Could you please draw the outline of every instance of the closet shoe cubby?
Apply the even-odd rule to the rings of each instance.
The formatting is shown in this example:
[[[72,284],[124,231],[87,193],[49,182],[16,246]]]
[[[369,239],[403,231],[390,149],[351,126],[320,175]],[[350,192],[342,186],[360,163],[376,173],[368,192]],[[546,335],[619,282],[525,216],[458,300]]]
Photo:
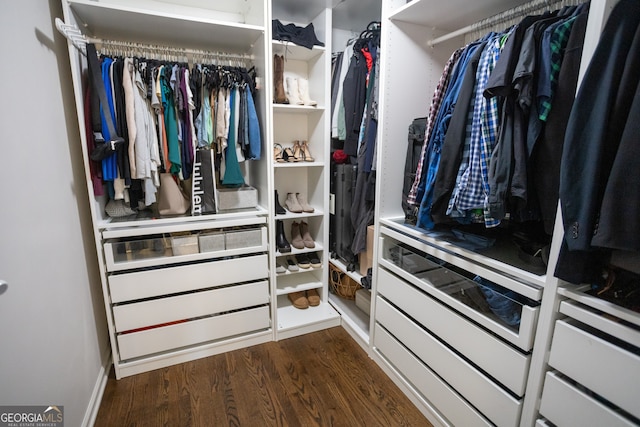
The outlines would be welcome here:
[[[281,78],[287,92],[298,87],[298,91],[290,96],[289,103],[274,102],[281,93],[277,82],[270,97],[273,120],[272,139],[275,144],[274,157],[270,163],[273,182],[285,212],[277,215],[277,220],[282,221],[285,236],[291,246],[291,252],[282,253],[272,244],[272,264],[274,270],[278,264],[287,264],[287,258],[302,254],[316,254],[320,262],[313,267],[284,272],[273,276],[274,292],[277,296],[275,313],[276,339],[285,338],[340,324],[340,316],[328,302],[328,266],[327,262],[328,226],[330,116],[328,108],[330,97],[331,31],[331,9],[318,5],[311,5],[307,8],[291,7],[290,2],[274,0],[273,19],[305,27],[312,22],[317,37],[325,46],[314,45],[311,49],[289,42],[271,40],[271,56],[273,73],[282,73]],[[320,304],[303,310],[294,307],[288,295],[307,291],[311,289],[318,289]],[[299,244],[297,249],[292,242],[292,230],[299,230],[302,223],[313,241],[314,246]],[[297,8],[295,17],[287,14]],[[300,93],[300,83],[304,93]]]

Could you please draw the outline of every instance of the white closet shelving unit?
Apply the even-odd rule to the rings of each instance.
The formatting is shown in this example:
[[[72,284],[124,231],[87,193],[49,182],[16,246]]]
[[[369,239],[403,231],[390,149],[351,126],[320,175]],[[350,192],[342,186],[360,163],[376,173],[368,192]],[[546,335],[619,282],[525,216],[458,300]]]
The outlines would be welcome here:
[[[272,211],[272,225],[277,221],[283,221],[286,239],[291,242],[291,227],[293,222],[305,222],[315,243],[315,248],[296,249],[292,247],[290,253],[281,253],[277,250],[275,230],[271,240],[273,293],[277,296],[274,306],[274,317],[276,321],[276,339],[282,339],[338,325],[340,321],[339,313],[328,303],[328,219],[330,99],[331,31],[332,14],[331,5],[324,1],[311,1],[303,8],[291,1],[274,0],[271,18],[280,20],[284,24],[293,23],[304,28],[312,22],[317,37],[325,46],[315,46],[311,49],[288,42],[271,40],[270,68],[274,66],[272,57],[276,54],[284,56],[284,78],[302,78],[308,81],[310,99],[318,102],[316,106],[270,103],[273,120],[271,143],[268,148],[273,154],[273,144],[278,143],[284,148],[292,148],[294,141],[307,141],[314,161],[285,162],[281,164],[271,157],[271,171],[274,188],[278,192],[280,204],[286,208],[284,203],[288,193],[302,193],[315,211],[311,213],[293,213],[288,211],[283,215],[275,215],[275,207]],[[276,262],[286,262],[287,257],[295,258],[297,254],[315,254],[321,261],[321,268],[300,268],[297,272],[274,273]],[[293,306],[287,295],[293,292],[305,291],[316,288],[321,298],[321,305],[300,309]],[[269,99],[273,100],[273,84]],[[273,190],[270,197],[275,197]]]
[[[157,368],[272,340],[273,336],[271,307],[273,298],[270,287],[268,231],[269,226],[270,182],[268,153],[260,161],[246,162],[242,167],[246,182],[258,190],[258,206],[253,209],[202,216],[185,216],[169,218],[140,217],[112,220],[104,213],[105,197],[94,195],[85,140],[83,99],[85,86],[86,58],[69,42],[69,49],[73,81],[91,211],[116,376],[118,378]],[[64,22],[79,28],[82,34],[95,40],[111,40],[182,49],[211,51],[251,57],[260,78],[268,74],[270,43],[267,36],[270,24],[267,3],[260,0],[207,2],[201,1],[185,1],[180,4],[151,0],[120,1],[63,0]],[[270,112],[265,93],[260,93],[256,106],[264,137],[268,134]],[[188,234],[179,237],[172,233]]]
[[[440,2],[433,0],[382,0],[382,85],[378,151],[374,269],[370,354],[435,425],[559,426],[580,425],[633,425],[638,422],[637,406],[631,402],[638,393],[638,314],[591,297],[556,279],[553,275],[562,235],[561,220],[557,221],[547,272],[531,269],[519,261],[515,251],[498,243],[493,250],[478,254],[405,224],[401,203],[405,149],[399,150],[394,142],[405,135],[412,118],[426,116],[431,96],[450,53],[464,44],[464,32],[457,31],[496,14],[527,3],[523,1]],[[472,302],[475,283],[470,279],[476,275],[497,283],[527,299],[521,305],[521,321],[517,327],[509,326]],[[592,0],[582,63],[582,74],[589,60],[609,11],[615,1]],[[430,41],[441,37],[441,43],[431,45]],[[610,320],[609,315],[629,323]],[[600,371],[605,359],[611,362]]]
[[[411,119],[426,115],[431,95],[450,53],[465,42],[457,35],[432,47],[429,41],[521,4],[523,0],[482,0],[477,2],[422,0],[382,0],[381,81],[376,200],[376,215],[371,316],[363,316],[357,309],[328,295],[328,265],[331,30],[334,12],[344,6],[338,1],[312,0],[302,6],[295,0],[183,1],[178,4],[162,0],[62,0],[64,20],[92,38],[250,55],[262,82],[256,105],[263,132],[263,159],[243,165],[246,181],[258,190],[258,208],[206,216],[112,220],[104,214],[105,197],[94,195],[85,140],[83,104],[86,59],[70,42],[69,50],[91,211],[114,363],[117,378],[259,343],[286,338],[342,324],[434,425],[562,426],[579,425],[639,425],[640,414],[635,398],[640,391],[640,314],[593,297],[582,288],[563,283],[552,276],[563,232],[557,223],[546,273],[525,268],[509,251],[497,250],[481,255],[404,225],[400,199],[406,150],[395,142],[405,139]],[[284,220],[288,240],[291,221],[306,220],[315,240],[322,267],[294,273],[275,274],[276,261],[282,257],[275,243],[275,220]],[[473,293],[472,274],[494,281],[528,299],[522,304],[520,325],[510,327],[486,311],[479,310],[460,295]],[[316,107],[273,104],[273,53],[286,55],[285,73],[307,78]],[[304,26],[312,21],[324,47],[304,48],[271,40],[271,18]],[[592,0],[583,56],[582,75],[615,0]],[[295,140],[308,140],[315,161],[279,165],[273,159],[273,143],[290,144]],[[279,191],[281,204],[288,192],[304,192],[315,212],[275,216],[274,189]],[[287,293],[318,288],[322,304],[305,310],[295,309],[287,299]],[[190,246],[173,247],[172,233],[187,233]],[[636,269],[640,264],[637,254],[629,259],[615,258],[627,268]],[[202,251],[201,237],[225,246]],[[238,236],[232,233],[246,233],[239,247],[227,246]]]

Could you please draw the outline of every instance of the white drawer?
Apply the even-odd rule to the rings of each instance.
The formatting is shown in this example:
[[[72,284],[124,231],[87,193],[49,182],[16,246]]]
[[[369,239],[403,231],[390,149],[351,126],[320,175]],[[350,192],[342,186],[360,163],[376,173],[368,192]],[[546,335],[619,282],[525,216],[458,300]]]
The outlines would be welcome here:
[[[577,389],[562,379],[556,373],[548,372],[545,379],[540,408],[540,413],[556,426],[561,427],[565,426],[596,427],[612,427],[633,426],[637,425],[615,411]],[[631,397],[637,398],[637,394]]]
[[[380,259],[379,265],[449,306],[495,334],[526,352],[532,351],[539,310],[539,306],[531,306],[517,302],[520,312],[520,321],[518,325],[510,326],[506,324],[491,312],[482,312],[463,302],[458,296],[465,288],[478,287],[477,283],[443,267],[419,273],[412,274],[408,272],[386,259]],[[380,278],[376,282],[381,283]],[[394,292],[393,288],[388,291]]]
[[[525,355],[488,332],[406,282],[383,269],[379,269],[377,291],[387,299],[404,311],[410,316],[480,367],[513,392],[519,396],[524,396],[530,362],[530,355]]]
[[[493,425],[459,395],[451,387],[396,340],[383,328],[376,324],[374,338],[375,349],[404,376],[405,380],[411,383],[414,388],[432,405],[436,408],[441,415],[448,420],[451,425],[469,427]]]
[[[170,350],[220,339],[263,329],[269,328],[270,324],[269,305],[257,308],[240,311],[223,315],[210,317],[132,333],[122,334],[117,336],[120,360],[125,360]]]
[[[166,268],[114,275],[108,277],[112,303],[128,301],[207,288],[248,281],[264,279],[268,276],[268,261],[266,253],[260,255]]]
[[[636,417],[640,417],[640,406],[637,401],[640,394],[640,356],[616,345],[581,328],[580,323],[570,319],[557,321],[553,336],[549,361],[550,365],[577,382],[585,386]]]
[[[269,290],[267,281],[231,286],[200,292],[159,299],[155,299],[136,303],[117,305],[113,307],[115,327],[117,332],[129,331],[134,329],[162,324],[179,320],[188,319],[237,309],[269,303]]]
[[[138,236],[138,240],[123,240],[113,239],[105,241],[103,248],[107,271],[114,272],[154,267],[159,267],[174,264],[262,252],[268,250],[267,227],[248,227],[240,230],[231,229],[226,231],[221,229],[205,230],[192,230],[186,234],[157,234]],[[205,241],[212,238],[212,231],[217,231],[224,240],[228,234],[232,243],[227,246]],[[106,232],[102,235],[119,236],[123,233]],[[205,240],[200,248],[201,237]]]
[[[459,356],[430,334],[422,329],[414,323],[405,315],[382,298],[378,297],[376,303],[376,321],[385,328],[400,342],[412,352],[461,395],[490,420],[499,426],[511,426],[518,425],[522,407],[522,401],[515,398],[506,391]]]

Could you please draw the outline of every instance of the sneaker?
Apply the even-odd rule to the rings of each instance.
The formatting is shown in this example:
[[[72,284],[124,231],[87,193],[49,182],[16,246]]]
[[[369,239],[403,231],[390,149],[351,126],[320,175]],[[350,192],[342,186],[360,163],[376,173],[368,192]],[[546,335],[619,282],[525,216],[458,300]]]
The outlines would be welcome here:
[[[318,253],[313,253],[309,255],[309,258],[310,266],[314,268],[320,268],[322,265],[322,263],[320,259],[317,254]]]
[[[299,271],[299,268],[294,258],[292,257],[287,257],[287,262],[288,270],[293,272],[295,271]]]
[[[276,268],[275,270],[277,274],[281,274],[286,272],[287,270],[287,265],[285,262],[278,260],[276,262]]]
[[[299,254],[295,256],[297,265],[301,268],[306,269],[311,267],[310,261],[307,255],[305,254]]]

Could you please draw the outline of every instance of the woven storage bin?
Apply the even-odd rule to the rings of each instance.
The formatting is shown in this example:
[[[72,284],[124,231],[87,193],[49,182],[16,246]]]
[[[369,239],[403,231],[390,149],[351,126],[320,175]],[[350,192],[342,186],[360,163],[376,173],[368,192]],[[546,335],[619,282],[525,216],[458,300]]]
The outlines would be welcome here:
[[[355,299],[356,291],[362,287],[362,286],[345,273],[329,262],[330,271],[329,269],[329,282],[332,292],[346,299],[353,300]]]

